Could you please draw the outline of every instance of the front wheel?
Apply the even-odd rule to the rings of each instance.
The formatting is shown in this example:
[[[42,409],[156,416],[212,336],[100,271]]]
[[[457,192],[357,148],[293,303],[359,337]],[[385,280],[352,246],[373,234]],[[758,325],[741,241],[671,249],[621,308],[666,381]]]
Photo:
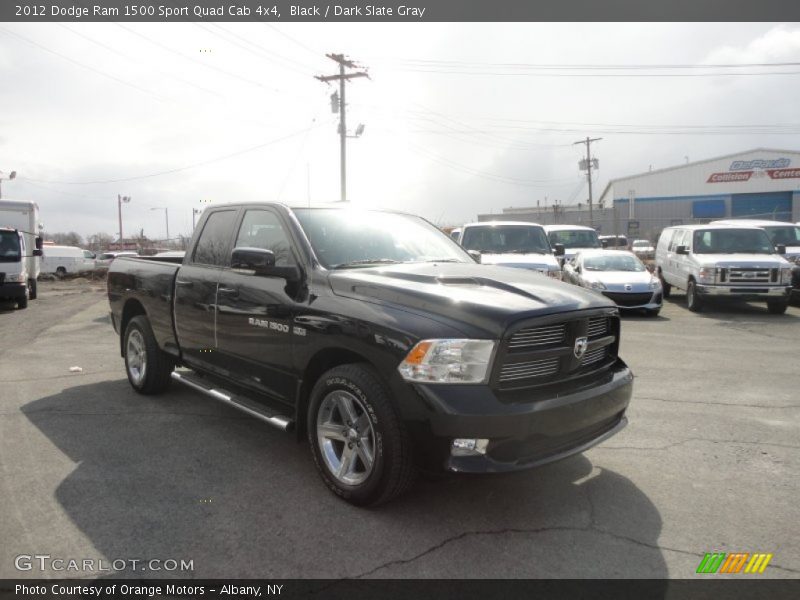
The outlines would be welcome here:
[[[29,292],[27,288],[26,287],[25,294],[25,295],[17,299],[17,308],[20,309],[26,309],[28,305],[29,297]]]
[[[29,280],[29,299],[33,300],[37,298],[37,281],[34,277],[34,279]]]
[[[148,320],[146,316],[140,315],[131,319],[124,332],[123,349],[127,375],[130,383],[136,392],[147,395],[156,394],[165,390],[171,381],[171,373],[174,368],[174,361],[159,348]]]
[[[658,317],[659,313],[660,313],[660,309],[654,309],[650,310],[646,310],[646,315],[653,318]]]
[[[671,294],[671,284],[667,283],[664,278],[662,272],[659,272],[659,278],[661,283],[663,295],[665,299],[669,298]]]
[[[773,301],[767,301],[767,307],[770,314],[783,314],[786,312],[788,305],[788,301],[784,300],[775,300]]]
[[[686,294],[687,298],[687,305],[690,311],[695,312],[700,312],[703,307],[703,302],[697,292],[695,280],[690,280],[687,286],[687,290]]]
[[[407,489],[413,481],[414,475],[410,444],[403,424],[397,415],[390,394],[376,372],[368,365],[350,364],[333,368],[322,375],[315,385],[311,393],[307,427],[309,443],[317,470],[328,488],[335,494],[354,505],[365,506],[387,502]]]

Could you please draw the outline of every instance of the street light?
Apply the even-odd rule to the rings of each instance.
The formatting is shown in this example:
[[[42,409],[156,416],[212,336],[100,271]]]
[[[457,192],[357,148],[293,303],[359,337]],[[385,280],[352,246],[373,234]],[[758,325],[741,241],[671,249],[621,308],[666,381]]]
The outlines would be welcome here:
[[[169,235],[168,214],[168,208],[166,207],[154,207],[149,210],[164,210],[165,212],[166,234],[166,241],[168,242],[170,238]]]
[[[11,171],[5,179],[11,180],[15,179],[16,175],[17,175],[16,171]],[[3,174],[4,173],[0,171],[0,198],[2,198],[2,189],[1,184],[3,178],[4,180]]]
[[[119,228],[119,240],[120,244],[124,243],[122,220],[121,206],[123,202],[128,204],[131,200],[131,197],[127,196],[122,196],[118,194],[118,206]]]

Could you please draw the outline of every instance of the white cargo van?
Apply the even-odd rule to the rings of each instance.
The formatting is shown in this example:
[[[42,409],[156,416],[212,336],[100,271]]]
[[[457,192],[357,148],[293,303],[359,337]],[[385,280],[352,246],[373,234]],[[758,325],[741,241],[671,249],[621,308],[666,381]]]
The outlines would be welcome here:
[[[28,279],[27,284],[30,299],[35,299],[37,295],[37,278],[40,272],[40,261],[42,241],[40,236],[41,228],[38,205],[31,201],[7,200],[2,199],[0,203],[0,227],[17,230],[23,237],[26,250],[23,260]]]
[[[61,277],[67,274],[89,273],[95,270],[95,254],[87,250],[72,246],[45,245],[43,248],[43,255],[41,263],[41,272],[55,274]]]
[[[564,247],[564,261],[571,260],[579,251],[587,249],[598,249],[603,247],[595,229],[586,226],[574,225],[545,225],[544,229],[548,235],[551,246],[555,248],[560,245]]]
[[[792,265],[781,256],[786,246],[775,247],[764,229],[746,225],[713,224],[665,227],[658,241],[655,260],[657,273],[662,282],[664,297],[669,297],[672,287],[686,290],[688,309],[699,312],[708,300],[732,299],[750,301],[766,301],[769,313],[780,314],[786,312],[792,281]]]

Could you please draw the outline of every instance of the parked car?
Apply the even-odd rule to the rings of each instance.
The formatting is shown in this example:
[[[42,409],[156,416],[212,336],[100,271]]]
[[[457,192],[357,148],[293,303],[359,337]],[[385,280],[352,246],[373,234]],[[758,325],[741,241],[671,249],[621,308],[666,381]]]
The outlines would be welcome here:
[[[561,267],[555,256],[543,227],[535,223],[507,221],[487,221],[467,224],[463,227],[458,242],[469,251],[480,253],[480,260],[482,264],[521,268],[535,271],[557,279],[561,279]]]
[[[555,248],[557,244],[564,247],[564,253],[562,259],[562,263],[573,258],[578,251],[585,249],[600,249],[602,246],[596,231],[591,227],[572,225],[545,225],[544,228],[549,238],[551,246]]]
[[[27,243],[30,238],[16,228],[0,228],[0,300],[10,300],[16,303],[18,309],[26,309],[31,296],[30,277],[28,270],[30,262],[28,258],[32,256],[37,257],[41,255],[41,250],[37,248],[28,248]],[[35,245],[41,244],[41,237],[33,237]]]
[[[95,270],[95,261],[96,255],[90,251],[74,246],[47,245],[43,247],[43,254],[41,262],[41,273],[55,274],[60,277],[70,274],[87,273]]]
[[[608,298],[528,271],[478,264],[443,232],[421,218],[398,213],[348,208],[292,208],[276,203],[214,205],[205,210],[181,266],[158,258],[119,258],[112,263],[107,281],[112,320],[131,387],[141,394],[159,393],[174,380],[308,441],[320,477],[331,491],[352,504],[367,505],[390,500],[409,486],[417,469],[474,473],[504,472],[530,468],[578,453],[612,436],[624,426],[632,389],[632,373],[618,355],[620,330],[618,310]]]
[[[97,255],[95,262],[95,269],[99,272],[106,272],[115,258],[122,256],[138,256],[138,253],[133,251],[114,251],[110,252],[107,252]]]
[[[565,280],[577,285],[597,291],[612,300],[620,309],[644,311],[648,315],[657,316],[661,310],[663,297],[661,283],[631,251],[605,250],[582,250],[572,260],[565,263],[564,270]]]
[[[631,251],[639,258],[643,260],[652,260],[655,256],[655,249],[649,240],[638,239],[631,242]]]
[[[784,258],[794,265],[793,269],[792,286],[794,295],[800,295],[800,224],[767,220],[759,220],[743,219],[739,220],[716,221],[713,223],[740,225],[748,225],[758,227],[765,231],[776,248],[783,246],[785,250]]]
[[[602,247],[610,249],[628,249],[628,240],[626,236],[622,235],[602,235],[597,237],[600,241]]]
[[[664,296],[668,298],[673,287],[686,290],[688,308],[698,313],[708,300],[722,300],[765,301],[770,314],[783,314],[788,304],[792,278],[792,265],[779,254],[786,248],[776,249],[763,229],[747,225],[709,224],[668,227],[662,231],[656,249],[656,270],[661,280]]]

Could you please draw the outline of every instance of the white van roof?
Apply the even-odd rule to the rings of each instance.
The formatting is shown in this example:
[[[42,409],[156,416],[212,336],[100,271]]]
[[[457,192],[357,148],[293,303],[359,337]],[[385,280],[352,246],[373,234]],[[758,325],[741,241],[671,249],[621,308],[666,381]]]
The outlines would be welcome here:
[[[547,232],[558,231],[581,230],[596,231],[594,228],[586,226],[578,225],[545,225],[544,228]]]
[[[761,219],[728,219],[724,220],[713,221],[712,224],[739,225],[758,227],[779,226],[788,226],[793,227],[797,224],[790,222],[785,222]]]
[[[539,224],[534,222],[522,221],[508,221],[496,220],[494,221],[485,221],[469,223],[464,225],[463,228],[471,227],[484,226],[526,226],[543,227]]]
[[[690,230],[692,231],[702,229],[760,229],[760,227],[745,224],[721,222],[713,222],[706,224],[699,224],[679,225],[667,227],[663,231],[678,229]]]

